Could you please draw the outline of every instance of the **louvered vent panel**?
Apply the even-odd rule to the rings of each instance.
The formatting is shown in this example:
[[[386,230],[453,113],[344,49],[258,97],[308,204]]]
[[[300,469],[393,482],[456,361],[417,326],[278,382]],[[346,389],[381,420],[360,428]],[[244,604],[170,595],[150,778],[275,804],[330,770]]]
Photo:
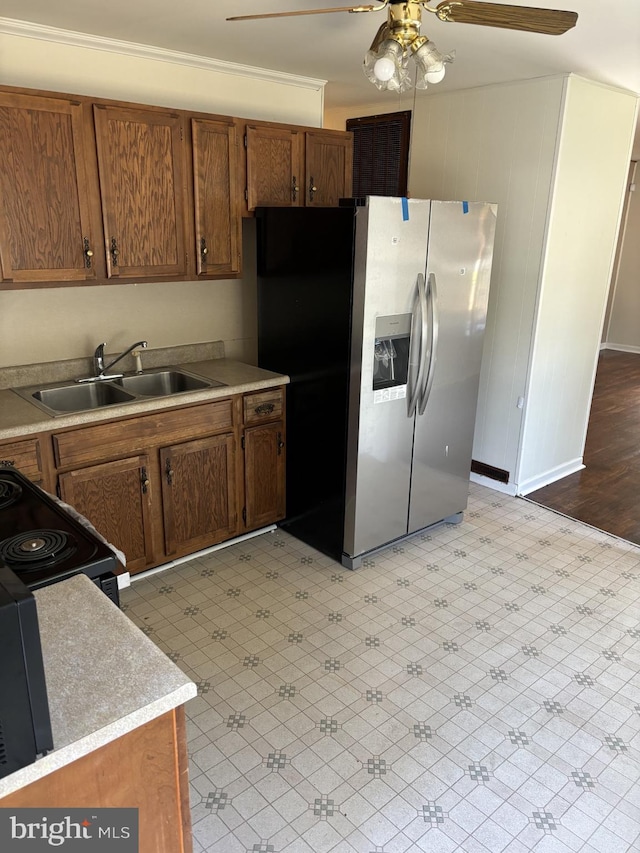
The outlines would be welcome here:
[[[347,120],[346,129],[354,133],[353,182],[353,196],[358,197],[369,195],[406,196],[407,192],[408,159],[409,151],[411,111],[355,118]]]

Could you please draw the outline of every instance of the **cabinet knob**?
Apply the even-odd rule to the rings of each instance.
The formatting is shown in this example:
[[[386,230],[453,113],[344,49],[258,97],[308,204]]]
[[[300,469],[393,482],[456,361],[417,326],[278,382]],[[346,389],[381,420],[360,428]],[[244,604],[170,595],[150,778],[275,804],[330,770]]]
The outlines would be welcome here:
[[[150,482],[147,475],[147,471],[145,467],[142,467],[141,470],[140,475],[142,490],[142,492],[146,494],[149,486]]]
[[[83,250],[85,261],[85,268],[90,269],[92,265],[92,258],[94,254],[90,247],[90,242],[88,237],[84,237],[83,244]]]
[[[314,197],[314,195],[317,191],[317,186],[315,186],[314,182],[313,177],[311,177],[308,190],[309,192],[309,200],[312,201]]]
[[[207,261],[208,249],[206,243],[206,239],[203,237],[201,237],[200,242],[200,247],[201,265],[206,266]]]
[[[295,201],[297,200],[297,194],[300,188],[297,182],[297,180],[295,176],[293,176],[292,181],[292,200]]]
[[[165,465],[165,470],[166,480],[168,485],[172,485],[173,480],[174,472],[172,468],[170,459],[167,459]]]
[[[116,237],[112,237],[111,242],[110,249],[111,263],[113,267],[119,266],[118,265],[119,249],[118,249]]]
[[[281,455],[283,449],[285,445],[284,441],[282,439],[282,433],[278,432],[277,435],[277,443],[278,455]]]

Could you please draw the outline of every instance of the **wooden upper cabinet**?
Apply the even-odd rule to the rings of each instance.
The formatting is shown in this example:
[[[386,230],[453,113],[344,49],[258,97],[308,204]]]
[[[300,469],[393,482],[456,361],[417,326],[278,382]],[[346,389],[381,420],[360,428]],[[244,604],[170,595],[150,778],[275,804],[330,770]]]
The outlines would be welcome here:
[[[246,127],[247,169],[247,206],[250,211],[259,206],[300,206],[304,204],[303,132],[286,127],[248,125]]]
[[[185,189],[183,175],[183,153],[182,119],[177,113],[101,105],[94,105],[94,116],[108,277],[129,278],[163,276],[185,276],[187,272],[185,248]]]
[[[83,138],[82,106],[78,103],[68,100],[0,92],[0,270],[3,280],[10,282],[69,282],[95,279],[95,266],[92,256],[95,248],[90,221]]]
[[[197,275],[236,274],[240,272],[241,219],[238,192],[238,172],[237,131],[234,121],[192,119],[195,222],[195,249]]]
[[[353,141],[352,134],[326,131],[306,131],[305,137],[306,182],[305,193],[305,206],[338,206],[340,198],[346,198],[352,195]]]

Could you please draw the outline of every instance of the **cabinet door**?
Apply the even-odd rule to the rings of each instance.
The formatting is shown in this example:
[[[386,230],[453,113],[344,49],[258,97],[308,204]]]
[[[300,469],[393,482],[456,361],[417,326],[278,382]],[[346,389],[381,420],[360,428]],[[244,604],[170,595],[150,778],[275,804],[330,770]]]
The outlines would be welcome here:
[[[352,190],[353,144],[352,134],[317,131],[306,131],[306,175],[305,202],[306,206],[338,206],[339,199],[351,196]]]
[[[186,275],[185,234],[185,208],[183,176],[183,147],[180,116],[176,113],[94,105],[94,115],[108,277],[131,278]]]
[[[303,186],[303,153],[301,145],[302,133],[286,127],[267,127],[247,125],[246,130],[247,164],[247,199],[248,209],[252,210],[259,206],[299,206],[303,204],[304,195]]]
[[[96,277],[92,257],[95,247],[90,225],[82,130],[82,108],[78,102],[0,92],[0,269],[3,280],[11,282],[56,282],[89,280]]]
[[[167,555],[176,556],[193,552],[232,537],[237,533],[236,458],[234,434],[226,434],[187,442],[160,449],[165,539],[165,548]]]
[[[196,255],[196,267],[199,275],[209,275],[240,272],[241,221],[238,194],[237,134],[234,122],[192,119]]]
[[[143,455],[90,467],[59,475],[60,497],[88,519],[103,537],[124,552],[127,562],[127,569],[131,572],[141,571],[153,562],[150,502],[149,465],[147,455]]]
[[[285,516],[285,461],[284,424],[280,421],[246,429],[244,437],[245,485],[245,524],[248,530],[275,522]]]

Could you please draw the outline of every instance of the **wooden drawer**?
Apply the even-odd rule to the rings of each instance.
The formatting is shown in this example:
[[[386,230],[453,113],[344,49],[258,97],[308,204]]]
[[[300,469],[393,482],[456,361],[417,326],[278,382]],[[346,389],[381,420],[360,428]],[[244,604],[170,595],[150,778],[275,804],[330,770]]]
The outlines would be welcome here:
[[[244,400],[244,424],[254,424],[264,421],[282,418],[284,410],[284,388],[277,388],[265,391],[245,395]]]
[[[33,437],[28,439],[0,444],[0,464],[11,464],[31,480],[39,483],[43,480],[42,458],[39,437]]]
[[[233,406],[231,397],[214,402],[192,407],[159,411],[150,415],[93,426],[54,435],[53,439],[56,467],[61,468],[84,463],[116,458],[142,452],[150,448],[167,445],[228,430],[233,428]]]

